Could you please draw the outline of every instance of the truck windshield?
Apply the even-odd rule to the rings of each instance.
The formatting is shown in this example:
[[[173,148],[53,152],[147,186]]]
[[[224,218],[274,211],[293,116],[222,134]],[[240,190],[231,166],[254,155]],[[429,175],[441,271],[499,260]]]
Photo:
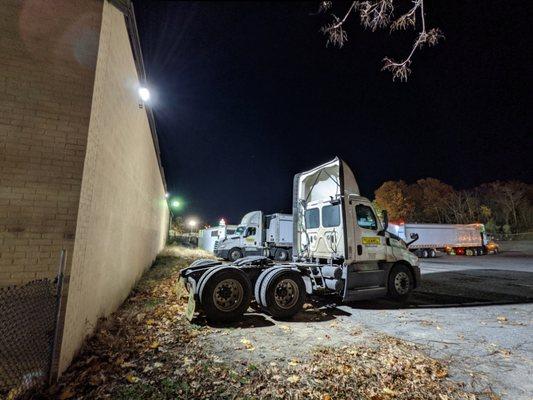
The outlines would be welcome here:
[[[326,206],[322,208],[322,227],[335,227],[340,225],[340,205],[332,205]]]
[[[242,235],[246,228],[245,226],[238,226],[236,230],[235,229],[235,234],[238,235]]]
[[[307,229],[314,229],[319,227],[320,223],[319,209],[317,208],[313,208],[305,211],[305,225]]]

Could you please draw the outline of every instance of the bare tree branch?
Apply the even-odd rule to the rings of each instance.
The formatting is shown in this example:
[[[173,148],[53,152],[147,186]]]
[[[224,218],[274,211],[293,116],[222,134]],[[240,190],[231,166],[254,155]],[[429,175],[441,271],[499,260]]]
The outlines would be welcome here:
[[[343,25],[347,19],[350,13],[355,9],[357,3],[355,0],[351,5],[348,10],[344,16],[341,20],[336,16],[332,14],[334,21],[326,26],[322,27],[321,31],[329,37],[326,43],[326,46],[331,43],[335,46],[341,48],[347,40],[347,32],[343,29]],[[331,7],[331,3],[328,7]]]
[[[412,7],[393,21],[392,19],[395,9],[394,0],[365,0],[363,1],[353,1],[342,19],[332,14],[333,22],[325,26],[320,30],[328,37],[327,45],[331,44],[341,48],[349,38],[343,26],[352,12],[358,11],[361,23],[365,27],[373,31],[389,27],[390,32],[412,28],[417,29],[417,14],[420,18],[420,30],[408,56],[401,61],[396,61],[388,57],[383,58],[384,63],[382,70],[390,71],[394,80],[406,81],[411,72],[410,66],[412,62],[412,58],[416,50],[426,45],[430,47],[435,45],[444,37],[440,29],[434,28],[426,31],[426,24],[424,6],[424,0],[412,0]],[[319,8],[319,12],[325,12],[332,7],[331,1],[323,1]]]

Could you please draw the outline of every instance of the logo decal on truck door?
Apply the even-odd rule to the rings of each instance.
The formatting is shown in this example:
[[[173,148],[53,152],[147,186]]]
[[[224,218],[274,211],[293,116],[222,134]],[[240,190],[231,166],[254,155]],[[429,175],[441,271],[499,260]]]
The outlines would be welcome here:
[[[381,245],[381,241],[380,237],[362,237],[362,243],[367,246]]]

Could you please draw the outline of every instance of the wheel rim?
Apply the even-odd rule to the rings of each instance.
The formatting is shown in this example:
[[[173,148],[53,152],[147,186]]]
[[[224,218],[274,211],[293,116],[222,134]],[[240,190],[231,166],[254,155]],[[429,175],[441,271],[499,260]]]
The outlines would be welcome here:
[[[394,279],[394,286],[396,291],[401,295],[408,293],[410,288],[410,280],[408,274],[404,272],[400,272],[398,273],[397,273]]]
[[[232,260],[236,260],[240,258],[240,253],[236,250],[232,252],[231,255]]]
[[[279,254],[278,259],[281,261],[285,261],[287,259],[286,252],[282,251]]]
[[[234,310],[239,307],[242,302],[244,294],[243,287],[237,280],[233,279],[225,279],[218,283],[215,287],[213,293],[213,302],[216,308],[224,312],[229,312]]]
[[[299,297],[299,290],[298,286],[294,280],[290,279],[282,279],[276,286],[274,290],[274,298],[276,305],[283,309],[289,309],[294,306],[297,302]]]

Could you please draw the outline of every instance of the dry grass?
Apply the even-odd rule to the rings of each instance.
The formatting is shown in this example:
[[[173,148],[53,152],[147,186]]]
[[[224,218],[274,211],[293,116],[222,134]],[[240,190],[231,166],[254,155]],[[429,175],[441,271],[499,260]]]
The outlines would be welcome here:
[[[186,261],[189,260],[192,262],[193,260],[202,258],[213,259],[217,259],[213,254],[202,249],[194,248],[189,248],[173,245],[172,246],[168,246],[160,253],[159,257],[175,257]]]

